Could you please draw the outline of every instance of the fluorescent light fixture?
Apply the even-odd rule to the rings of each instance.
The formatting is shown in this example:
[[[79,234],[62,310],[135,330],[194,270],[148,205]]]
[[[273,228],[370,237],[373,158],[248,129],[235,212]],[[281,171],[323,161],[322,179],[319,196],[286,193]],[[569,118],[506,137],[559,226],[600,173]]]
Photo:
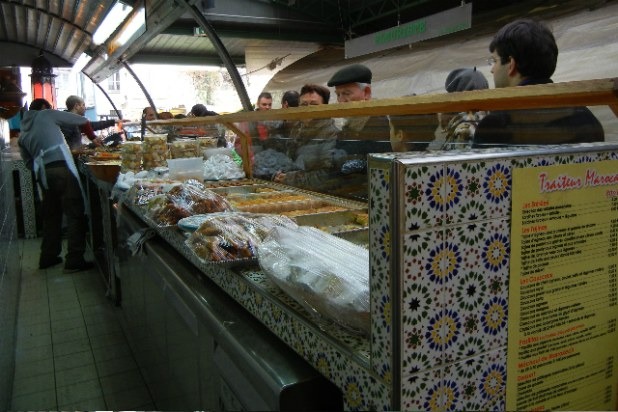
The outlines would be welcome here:
[[[145,9],[142,7],[132,14],[129,23],[122,28],[120,34],[113,40],[119,45],[123,45],[129,40],[137,33],[141,30],[145,29],[146,19],[145,13]]]
[[[119,26],[131,12],[133,10],[130,6],[117,2],[104,19],[99,27],[93,35],[93,42],[97,45],[103,44],[109,37],[113,33],[114,33]]]
[[[81,72],[81,71],[86,65],[90,59],[90,57],[86,53],[82,53],[75,63],[71,68],[72,72]]]

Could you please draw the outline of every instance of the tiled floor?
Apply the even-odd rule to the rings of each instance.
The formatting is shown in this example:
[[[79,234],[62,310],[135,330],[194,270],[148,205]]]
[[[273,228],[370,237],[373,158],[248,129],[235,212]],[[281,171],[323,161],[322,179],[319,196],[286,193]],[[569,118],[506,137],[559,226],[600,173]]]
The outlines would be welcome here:
[[[105,297],[106,287],[97,269],[71,274],[62,274],[62,264],[46,270],[38,270],[39,239],[19,241],[22,252],[22,282],[18,313],[15,371],[11,410],[138,410],[155,409],[152,399],[125,337],[119,319],[121,310]]]

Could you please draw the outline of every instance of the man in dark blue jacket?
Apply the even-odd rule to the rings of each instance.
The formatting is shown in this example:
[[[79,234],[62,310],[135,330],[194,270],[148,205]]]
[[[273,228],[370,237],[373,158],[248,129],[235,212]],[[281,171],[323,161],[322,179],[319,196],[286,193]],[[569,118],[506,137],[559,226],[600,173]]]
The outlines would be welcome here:
[[[473,147],[486,147],[512,145],[535,145],[592,142],[604,141],[604,132],[601,124],[587,107],[566,107],[547,109],[532,109],[490,112],[479,124],[475,132]],[[507,24],[498,31],[489,45],[491,56],[489,60],[496,88],[533,85],[552,83],[551,77],[555,71],[558,54],[558,48],[552,32],[542,23],[529,19],[520,19]]]

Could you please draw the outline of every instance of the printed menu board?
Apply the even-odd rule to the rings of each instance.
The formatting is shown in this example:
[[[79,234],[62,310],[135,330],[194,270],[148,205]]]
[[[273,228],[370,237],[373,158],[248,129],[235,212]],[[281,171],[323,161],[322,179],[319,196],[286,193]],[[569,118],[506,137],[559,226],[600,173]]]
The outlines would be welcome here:
[[[518,168],[513,171],[512,186],[511,258],[510,262],[506,410],[615,410],[618,381],[617,285],[618,241],[618,161],[600,161],[591,163]]]

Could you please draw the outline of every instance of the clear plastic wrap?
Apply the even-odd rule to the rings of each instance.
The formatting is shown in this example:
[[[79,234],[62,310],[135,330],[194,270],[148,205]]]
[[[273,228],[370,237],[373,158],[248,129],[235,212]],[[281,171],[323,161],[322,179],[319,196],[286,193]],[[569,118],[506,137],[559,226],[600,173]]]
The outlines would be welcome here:
[[[155,167],[166,166],[167,164],[168,151],[167,142],[167,134],[154,134],[144,136],[142,147],[142,158],[143,168],[147,170],[154,169]]]
[[[157,180],[147,179],[133,179],[132,183],[127,192],[126,197],[128,201],[136,205],[141,206],[147,205],[150,199],[156,196],[161,195],[166,193],[174,187],[181,184],[177,182]]]
[[[172,159],[191,158],[199,156],[201,157],[201,154],[199,150],[199,144],[198,140],[194,139],[179,139],[172,142],[170,146],[170,154]]]
[[[121,150],[121,172],[125,173],[129,171],[137,172],[141,170],[142,154],[142,147],[141,142],[125,142],[120,146]]]
[[[326,233],[312,227],[301,226],[295,229],[284,227],[275,227],[258,246],[257,251],[260,267],[278,286],[311,313],[317,316],[319,320],[333,321],[354,333],[369,335],[370,329],[369,276],[369,255],[368,250],[342,239]]]
[[[231,207],[227,200],[219,195],[207,189],[200,190],[191,185],[185,184],[175,186],[163,195],[156,196],[150,199],[146,205],[146,214],[151,219],[159,226],[165,226],[176,225],[180,219],[193,215],[219,212],[230,211]]]
[[[296,222],[286,217],[275,215],[243,213],[214,213],[216,214],[204,215],[199,222],[199,226],[189,237],[186,241],[187,246],[201,259],[208,262],[227,263],[245,262],[250,259],[255,259],[255,249],[274,227],[282,227],[297,228]],[[179,222],[180,226],[190,226],[196,223],[196,218],[194,215],[186,224]]]

